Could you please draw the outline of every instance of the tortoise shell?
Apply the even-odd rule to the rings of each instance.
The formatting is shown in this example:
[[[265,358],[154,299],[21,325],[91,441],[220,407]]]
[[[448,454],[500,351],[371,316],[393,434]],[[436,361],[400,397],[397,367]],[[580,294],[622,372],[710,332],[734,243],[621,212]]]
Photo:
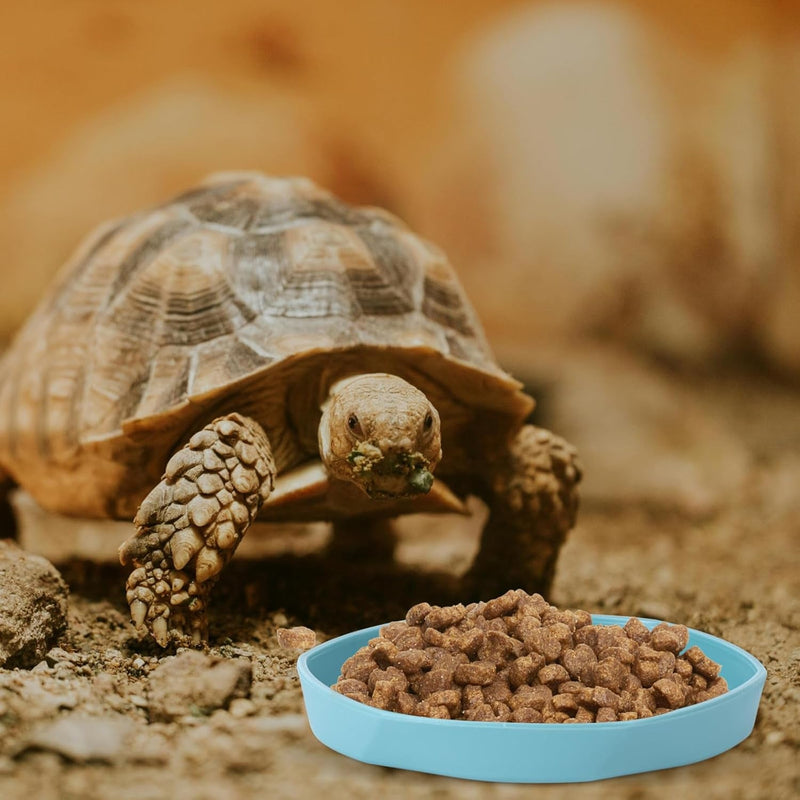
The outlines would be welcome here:
[[[475,455],[476,425],[511,434],[533,406],[519,384],[497,366],[476,316],[444,254],[384,210],[351,207],[305,179],[268,177],[253,173],[218,174],[166,204],[101,226],[80,246],[0,362],[0,464],[45,507],[64,512],[127,518],[159,477],[171,452],[214,415],[235,410],[258,419],[270,437],[279,472],[314,456],[320,407],[332,382],[351,373],[382,371],[400,375],[424,390],[442,415],[444,453],[465,465]]]

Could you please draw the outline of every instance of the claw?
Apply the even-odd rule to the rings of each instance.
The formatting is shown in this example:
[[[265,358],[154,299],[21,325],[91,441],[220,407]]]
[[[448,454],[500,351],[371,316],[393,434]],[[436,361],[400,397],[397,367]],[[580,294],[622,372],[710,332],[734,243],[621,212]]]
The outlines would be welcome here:
[[[147,611],[147,605],[142,600],[134,599],[130,604],[131,619],[136,627],[139,628],[143,626]]]
[[[203,583],[220,572],[224,565],[224,561],[217,551],[204,547],[198,555],[195,566],[196,572],[196,582]]]
[[[173,592],[178,592],[182,590],[186,585],[186,580],[185,576],[178,574],[173,574],[171,583],[171,587]]]
[[[182,570],[196,554],[200,551],[204,544],[204,539],[193,527],[188,527],[176,532],[173,536],[170,544],[172,553],[173,565],[178,570]]]
[[[216,537],[217,546],[222,549],[229,549],[233,547],[237,539],[237,535],[235,527],[233,523],[229,521],[223,521],[217,526]]]
[[[152,634],[158,644],[164,648],[169,642],[169,636],[168,623],[166,617],[160,616],[153,620],[152,625]]]

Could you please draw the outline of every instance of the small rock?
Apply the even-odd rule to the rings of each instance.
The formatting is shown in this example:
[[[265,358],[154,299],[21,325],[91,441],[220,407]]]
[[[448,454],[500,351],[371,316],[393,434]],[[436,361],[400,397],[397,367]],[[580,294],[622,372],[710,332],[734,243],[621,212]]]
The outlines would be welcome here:
[[[307,650],[316,645],[316,634],[313,630],[303,626],[298,626],[291,628],[278,628],[276,631],[276,637],[278,642],[281,647],[290,649]]]
[[[228,710],[233,717],[238,719],[254,714],[256,710],[256,705],[250,700],[246,698],[235,698],[230,703]]]
[[[46,559],[26,552],[11,542],[2,539],[0,543],[0,621],[0,667],[9,668],[19,667],[30,668],[41,662],[50,648],[67,627],[67,607],[68,589],[60,574]]]
[[[45,654],[45,661],[52,667],[59,665],[57,664],[79,665],[85,660],[83,655],[79,653],[69,652],[60,647],[53,647]]]
[[[42,727],[32,735],[25,747],[25,751],[35,749],[54,752],[71,761],[78,762],[100,761],[110,763],[119,759],[125,749],[126,741],[133,731],[134,723],[122,716],[91,717],[76,713],[62,717]]]
[[[195,651],[187,650],[172,658],[164,659],[160,666],[150,675],[148,686],[149,715],[151,721],[168,721],[192,715],[204,716],[219,708],[226,708],[234,698],[247,696],[252,680],[252,665],[245,659],[221,659]]]

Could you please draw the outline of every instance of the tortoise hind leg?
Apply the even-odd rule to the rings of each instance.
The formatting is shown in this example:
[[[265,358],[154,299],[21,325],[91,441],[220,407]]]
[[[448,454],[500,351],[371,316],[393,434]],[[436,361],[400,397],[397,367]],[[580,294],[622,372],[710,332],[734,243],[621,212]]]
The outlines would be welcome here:
[[[275,469],[270,446],[262,427],[252,420],[236,413],[216,419],[190,438],[188,443],[169,460],[163,479],[143,501],[134,520],[136,531],[119,549],[120,563],[134,567],[126,583],[126,595],[137,630],[147,629],[161,646],[189,635],[195,643],[207,638],[207,609],[211,588],[274,487]]]
[[[522,588],[529,592],[547,593],[552,582],[558,553],[568,532],[574,525],[578,503],[577,486],[582,475],[575,449],[570,444],[546,430],[526,424],[519,432],[508,450],[488,477],[487,485],[480,493],[489,506],[490,515],[482,534],[479,552],[465,578],[465,589],[476,599],[489,599],[505,592],[510,588]]]

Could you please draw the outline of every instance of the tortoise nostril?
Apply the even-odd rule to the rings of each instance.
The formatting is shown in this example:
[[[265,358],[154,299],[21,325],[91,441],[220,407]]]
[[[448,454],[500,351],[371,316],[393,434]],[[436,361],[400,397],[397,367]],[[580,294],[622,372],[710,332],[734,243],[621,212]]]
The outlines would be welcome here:
[[[386,438],[379,440],[378,445],[384,456],[391,454],[409,453],[412,451],[413,445],[409,437],[403,437],[402,439],[394,441],[394,440]]]

